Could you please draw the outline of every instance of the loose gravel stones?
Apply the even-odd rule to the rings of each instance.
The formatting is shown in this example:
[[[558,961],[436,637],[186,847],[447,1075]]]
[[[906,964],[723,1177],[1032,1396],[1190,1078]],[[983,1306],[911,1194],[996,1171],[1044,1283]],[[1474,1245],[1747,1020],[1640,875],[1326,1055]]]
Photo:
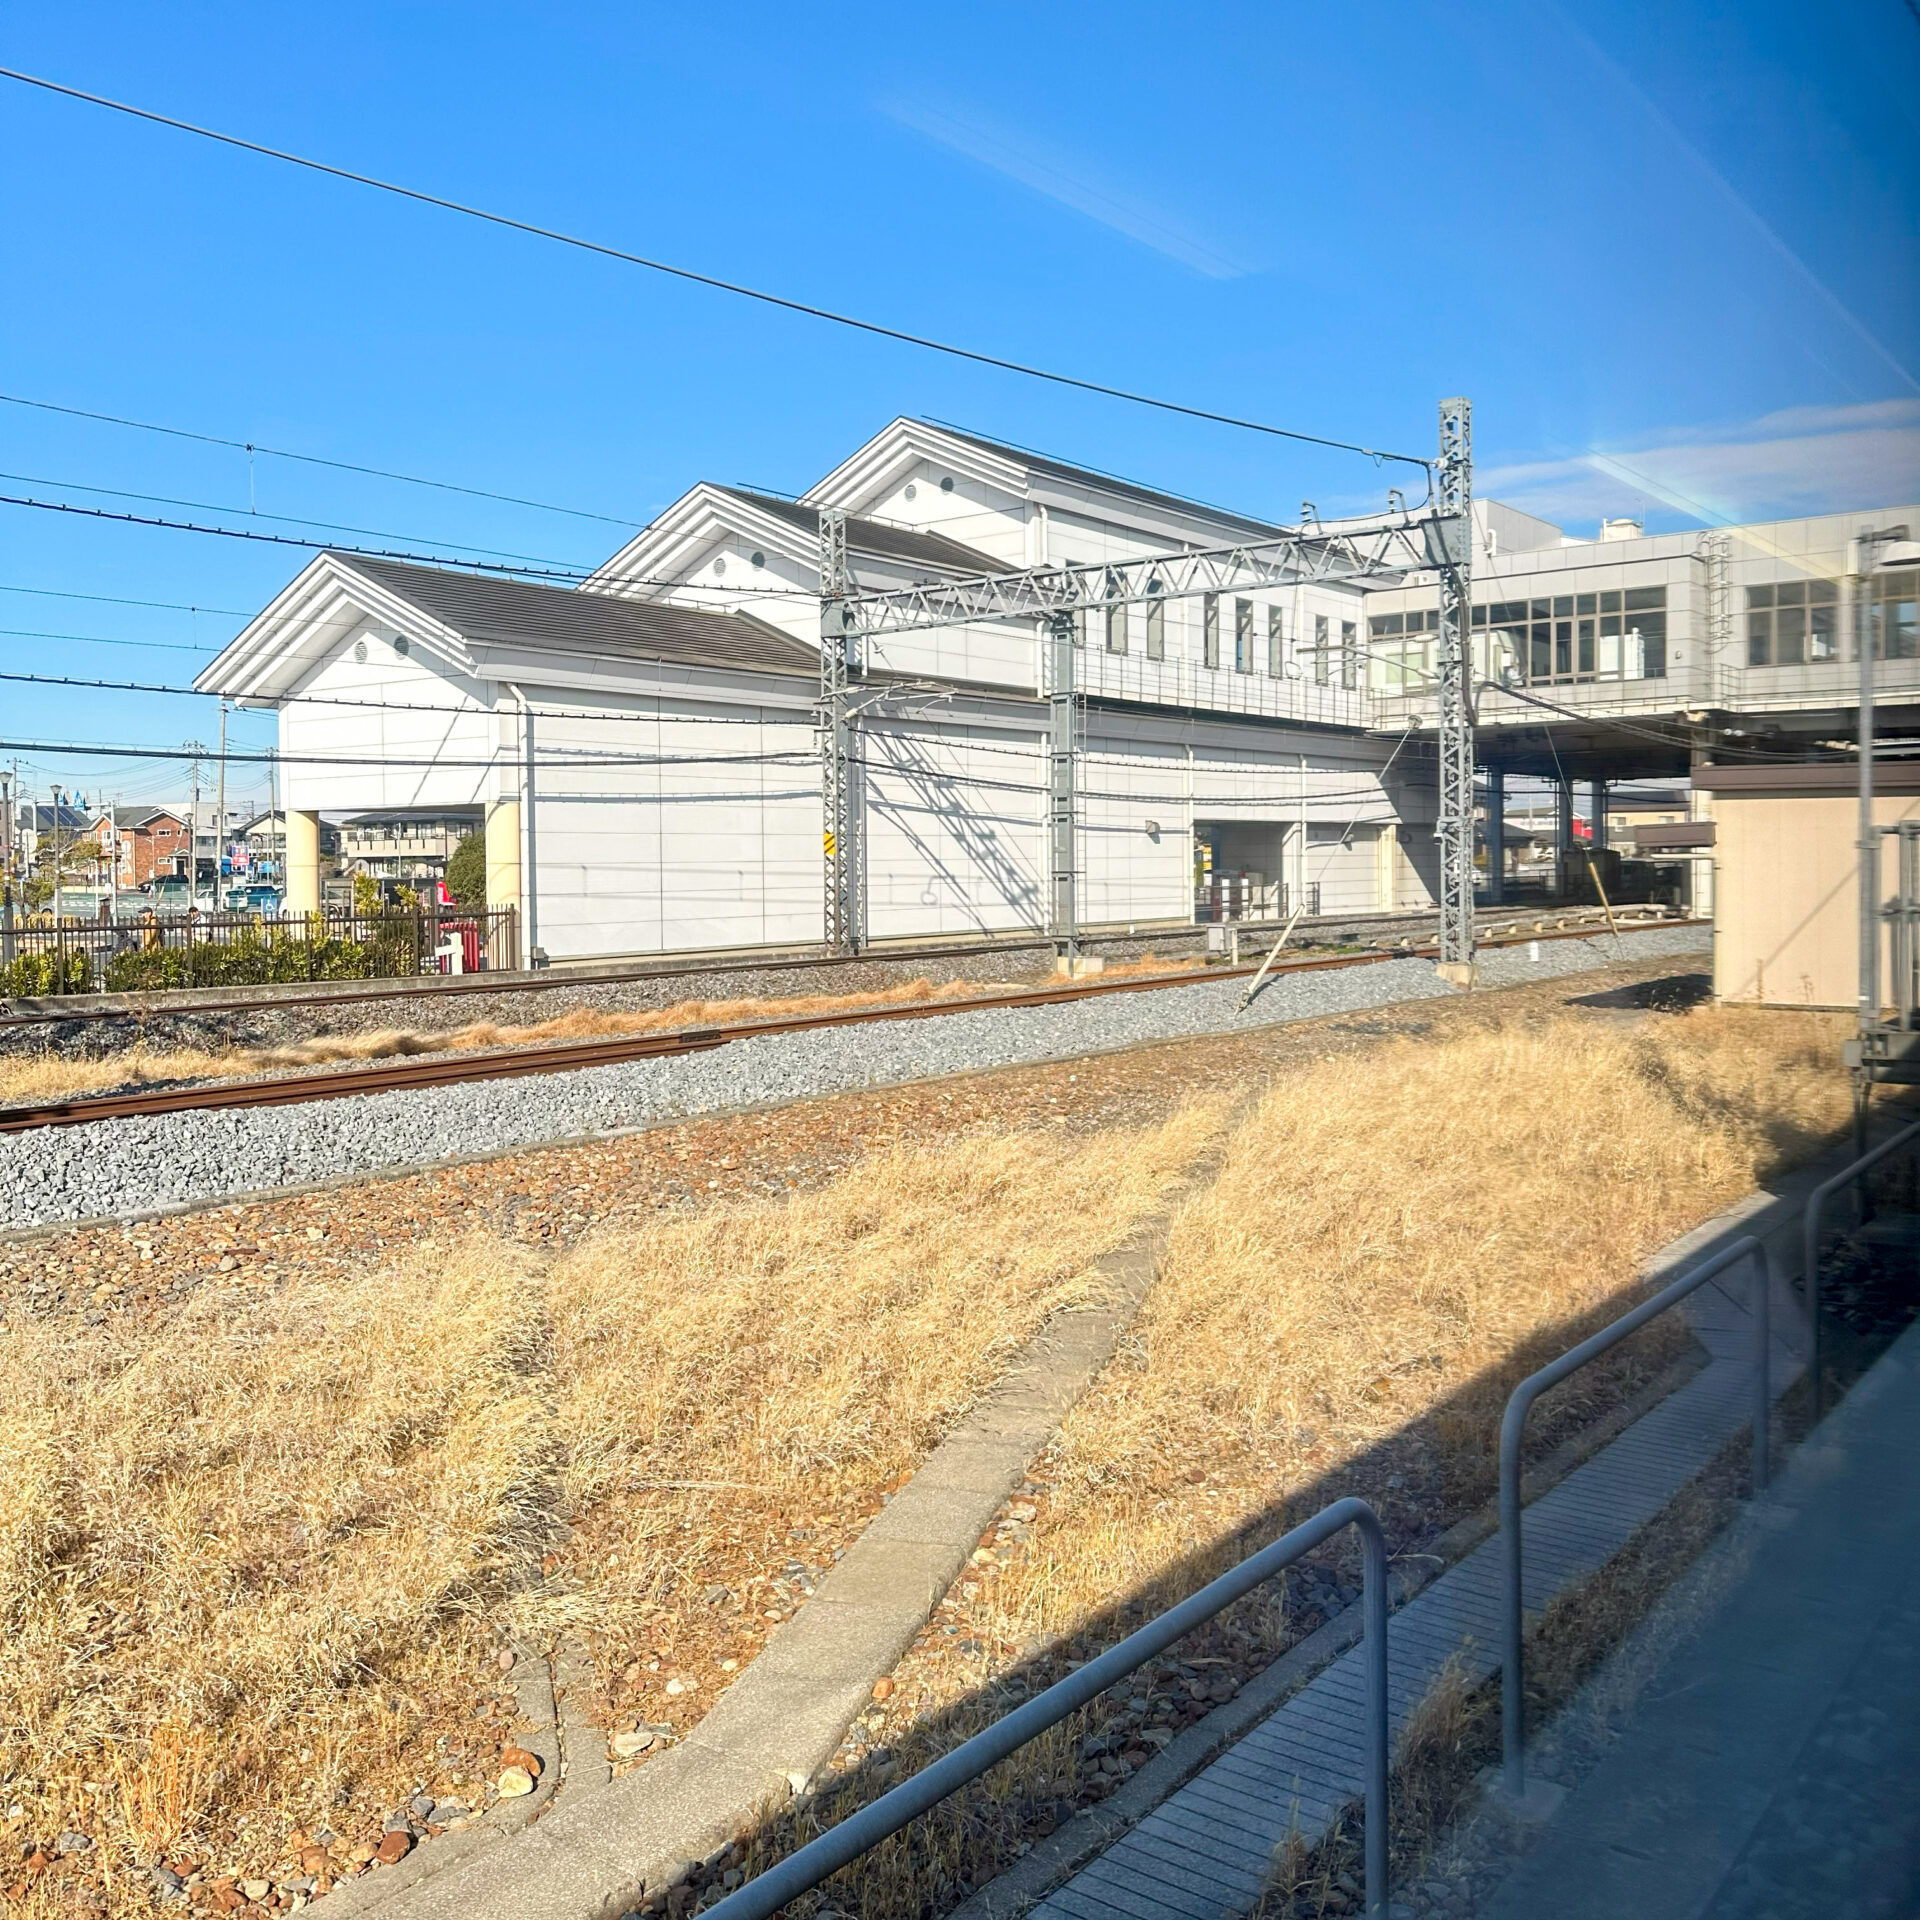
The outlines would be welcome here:
[[[1337,970],[1278,974],[1243,1015],[1238,979],[1108,995],[1053,1006],[1004,1008],[752,1038],[706,1052],[565,1072],[280,1107],[194,1111],[37,1130],[0,1137],[0,1229],[145,1213],[179,1205],[526,1147],[723,1110],[804,1100],[860,1088],[1075,1056],[1191,1035],[1225,1034],[1422,998],[1451,997],[1428,961],[1408,958]],[[1482,983],[1498,987],[1700,949],[1700,930],[1679,927],[1593,940],[1563,940],[1490,952],[1481,961]]]

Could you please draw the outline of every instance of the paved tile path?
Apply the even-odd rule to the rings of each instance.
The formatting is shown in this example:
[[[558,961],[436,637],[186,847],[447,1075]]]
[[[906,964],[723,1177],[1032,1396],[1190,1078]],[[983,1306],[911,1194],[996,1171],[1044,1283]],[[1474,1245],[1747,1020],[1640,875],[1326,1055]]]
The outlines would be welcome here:
[[[1364,1649],[1358,1646],[1332,1663],[1248,1735],[1032,1910],[1036,1920],[1220,1920],[1254,1905],[1276,1852],[1293,1833],[1311,1847],[1362,1794]],[[1532,1613],[1595,1572],[1674,1497],[1745,1424],[1751,1404],[1751,1336],[1742,1275],[1731,1274],[1725,1292],[1710,1284],[1684,1307],[1710,1360],[1703,1370],[1526,1510],[1525,1602]],[[1390,1622],[1390,1713],[1396,1735],[1445,1664],[1457,1654],[1469,1686],[1498,1671],[1502,1583],[1497,1535],[1415,1597]],[[1789,1293],[1775,1281],[1773,1387],[1777,1396],[1800,1370],[1798,1319]],[[1663,1276],[1675,1277],[1712,1251],[1718,1241],[1694,1247]]]
[[[1724,1601],[1672,1649],[1607,1756],[1585,1777],[1515,1872],[1482,1911],[1487,1920],[1614,1920],[1904,1920],[1920,1910],[1920,1330],[1920,1326],[1903,1335],[1800,1451],[1760,1511],[1750,1516],[1751,1556]]]

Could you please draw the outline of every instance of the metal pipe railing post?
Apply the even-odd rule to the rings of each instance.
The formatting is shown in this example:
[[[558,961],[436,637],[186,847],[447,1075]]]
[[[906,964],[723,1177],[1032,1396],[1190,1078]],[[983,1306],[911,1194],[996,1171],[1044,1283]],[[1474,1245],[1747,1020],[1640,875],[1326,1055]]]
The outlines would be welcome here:
[[[1804,1211],[1802,1259],[1809,1322],[1812,1419],[1816,1425],[1824,1413],[1824,1391],[1821,1284],[1819,1249],[1820,1224],[1826,1206],[1835,1194],[1870,1172],[1872,1168],[1920,1136],[1920,1121],[1904,1128],[1815,1188],[1809,1197]]]
[[[1386,1549],[1378,1517],[1366,1501],[1351,1496],[1337,1501],[1099,1656],[705,1910],[708,1920],[767,1920],[789,1901],[812,1889],[1163,1652],[1169,1646],[1348,1525],[1357,1527],[1362,1539],[1364,1644],[1367,1656],[1367,1753],[1365,1782],[1365,1911],[1383,1917],[1388,1905],[1387,1835],[1389,1750]]]
[[[1746,1235],[1521,1382],[1510,1397],[1502,1419],[1499,1449],[1499,1512],[1505,1592],[1502,1681],[1502,1795],[1517,1806],[1525,1797],[1523,1539],[1521,1493],[1521,1448],[1527,1414],[1539,1396],[1732,1266],[1747,1261],[1753,1277],[1755,1337],[1753,1423],[1753,1477],[1755,1494],[1766,1485],[1769,1471],[1770,1377],[1770,1273],[1762,1244]]]

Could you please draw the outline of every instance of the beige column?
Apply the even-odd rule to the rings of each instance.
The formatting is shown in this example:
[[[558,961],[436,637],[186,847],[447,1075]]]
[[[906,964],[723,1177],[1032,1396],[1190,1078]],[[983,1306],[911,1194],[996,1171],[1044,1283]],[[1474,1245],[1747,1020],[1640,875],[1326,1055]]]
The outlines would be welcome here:
[[[501,799],[490,804],[485,821],[486,899],[489,909],[514,908],[517,921],[523,910],[521,882],[520,807],[517,799]],[[522,964],[518,952],[513,957],[513,965]],[[516,945],[524,944],[524,935],[518,935]]]
[[[289,809],[285,815],[285,910],[291,913],[317,913],[320,908],[320,827],[318,811],[296,811]]]
[[[1397,906],[1397,887],[1399,860],[1398,825],[1392,821],[1381,826],[1377,844],[1377,889],[1379,909],[1392,912]]]

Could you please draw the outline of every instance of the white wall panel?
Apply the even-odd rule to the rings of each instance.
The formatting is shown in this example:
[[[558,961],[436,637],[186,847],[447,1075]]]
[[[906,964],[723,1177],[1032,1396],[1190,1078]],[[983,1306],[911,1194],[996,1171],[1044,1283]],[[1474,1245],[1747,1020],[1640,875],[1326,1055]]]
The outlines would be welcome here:
[[[916,727],[891,721],[864,726],[857,736],[865,814],[864,860],[869,937],[1033,928],[1045,918],[1045,758],[1037,734],[998,730]]]

